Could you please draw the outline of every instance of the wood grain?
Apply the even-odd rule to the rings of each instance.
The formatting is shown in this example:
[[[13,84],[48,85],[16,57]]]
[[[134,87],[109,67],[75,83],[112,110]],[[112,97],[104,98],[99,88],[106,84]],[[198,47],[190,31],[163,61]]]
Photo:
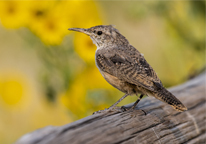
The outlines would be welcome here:
[[[181,112],[176,111],[168,105],[161,102],[151,97],[144,98],[138,105],[134,111],[126,112],[114,112],[103,114],[92,115],[69,124],[58,127],[49,126],[25,135],[20,138],[15,144],[111,144],[109,143],[118,144],[120,143],[125,144],[132,144],[136,143],[141,144],[177,144],[184,143],[193,144],[195,143],[200,144],[206,142],[206,135],[205,116],[206,106],[205,104],[206,90],[205,80],[206,72],[193,79],[183,84],[170,89],[168,90],[171,92],[181,100],[188,109],[187,111],[181,113]],[[145,116],[143,110],[147,113]],[[126,105],[131,106],[132,104]]]

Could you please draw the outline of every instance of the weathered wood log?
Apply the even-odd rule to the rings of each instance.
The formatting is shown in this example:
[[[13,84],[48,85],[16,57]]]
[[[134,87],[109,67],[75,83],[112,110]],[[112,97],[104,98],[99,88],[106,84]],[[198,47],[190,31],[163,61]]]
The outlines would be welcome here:
[[[120,144],[118,143],[131,144],[135,143],[144,144],[166,144],[188,143],[192,144],[197,143],[205,143],[206,139],[205,110],[206,110],[205,99],[206,95],[205,86],[205,72],[197,77],[179,86],[170,89],[168,89],[184,103],[188,110],[184,112],[180,112],[176,111],[169,106],[152,97],[148,97],[144,99],[139,103],[137,108],[133,111],[118,113],[119,112],[114,112],[103,114],[92,115],[64,126],[56,127],[51,126],[40,129],[25,135],[16,142],[16,144],[107,144],[111,143]],[[147,113],[145,116],[143,110]],[[131,104],[127,106],[133,105]]]

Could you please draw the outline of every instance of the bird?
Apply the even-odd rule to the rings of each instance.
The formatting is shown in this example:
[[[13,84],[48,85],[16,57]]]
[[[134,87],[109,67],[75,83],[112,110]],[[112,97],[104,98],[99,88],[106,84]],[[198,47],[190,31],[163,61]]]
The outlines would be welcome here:
[[[152,67],[148,63],[144,57],[144,55],[138,51],[135,47],[133,47],[125,37],[112,25],[99,25],[89,28],[69,28],[69,30],[83,33],[89,36],[93,42],[97,47],[95,54],[95,63],[101,74],[108,83],[119,90],[125,94],[115,103],[107,109],[98,111],[97,113],[108,111],[113,111],[118,103],[128,96],[135,95],[140,95],[139,97],[133,105],[133,106],[129,108],[123,107],[124,111],[130,110],[134,110],[137,105],[144,95],[148,96],[152,96],[161,101],[168,104],[178,111],[182,112],[188,110],[179,99],[178,99],[170,92],[164,87],[161,81]]]

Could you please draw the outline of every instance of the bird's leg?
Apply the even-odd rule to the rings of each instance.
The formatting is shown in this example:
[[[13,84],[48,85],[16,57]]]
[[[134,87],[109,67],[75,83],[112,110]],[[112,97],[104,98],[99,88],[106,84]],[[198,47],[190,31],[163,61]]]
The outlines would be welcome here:
[[[130,94],[126,94],[123,96],[115,103],[107,109],[103,110],[100,110],[93,113],[93,114],[105,112],[112,111],[113,108],[120,102]]]
[[[129,95],[127,94],[125,94],[125,95],[121,97],[118,101],[108,108],[107,110],[111,110],[120,102]]]
[[[136,101],[131,108],[127,108],[123,106],[122,105],[122,109],[125,111],[130,110],[134,110],[134,109],[139,102],[142,98],[144,95],[142,93]],[[145,112],[144,111],[144,113],[145,113]]]
[[[133,110],[142,98],[144,95],[142,93],[137,100],[129,110]]]

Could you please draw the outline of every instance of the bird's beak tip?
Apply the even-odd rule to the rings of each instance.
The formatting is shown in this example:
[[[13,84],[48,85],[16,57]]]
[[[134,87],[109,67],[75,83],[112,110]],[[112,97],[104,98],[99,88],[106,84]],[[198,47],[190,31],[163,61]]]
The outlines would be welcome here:
[[[82,29],[80,28],[70,28],[67,30],[74,30],[72,31]]]
[[[88,29],[78,28],[69,28],[68,30],[80,32],[84,33],[88,35],[90,35],[90,33],[86,30]]]
[[[76,29],[74,28],[69,28],[68,30],[74,31]]]

